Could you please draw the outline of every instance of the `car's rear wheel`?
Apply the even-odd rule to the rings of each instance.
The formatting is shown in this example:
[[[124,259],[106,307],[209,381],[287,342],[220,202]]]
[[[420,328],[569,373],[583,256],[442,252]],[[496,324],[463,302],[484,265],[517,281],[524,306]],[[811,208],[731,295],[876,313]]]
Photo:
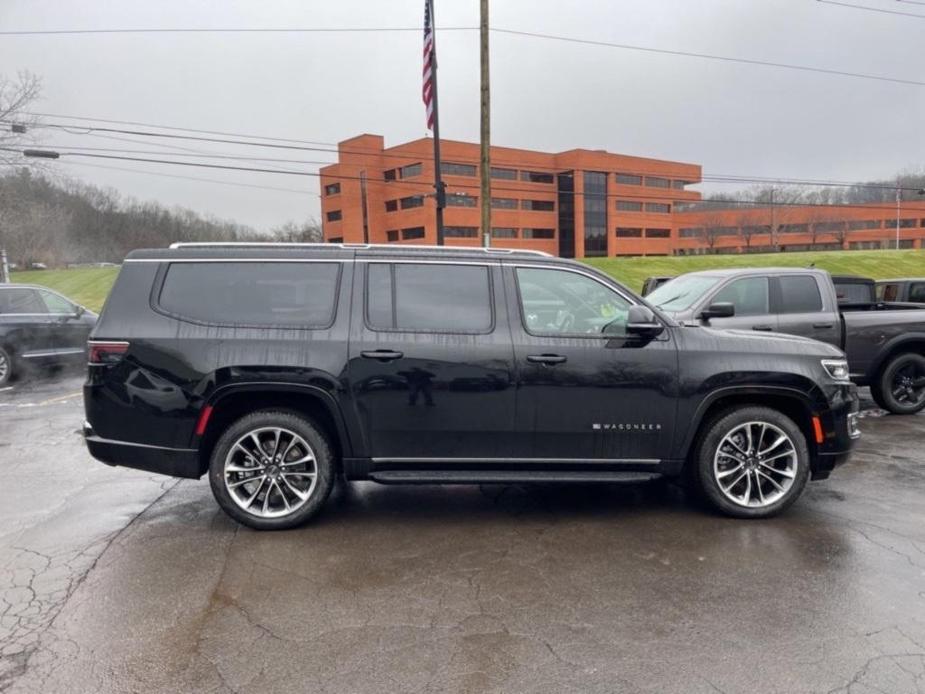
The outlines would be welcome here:
[[[795,422],[777,410],[756,406],[749,406],[725,413],[710,422],[700,441],[695,461],[698,484],[705,498],[717,509],[727,515],[742,518],[764,518],[778,514],[791,505],[801,494],[809,477],[810,459],[805,437]]]
[[[872,395],[879,405],[893,414],[914,414],[925,408],[925,357],[915,353],[903,353],[893,358],[883,369],[877,382],[871,386]]]
[[[330,445],[322,431],[310,420],[294,413],[281,411],[259,411],[239,419],[224,432],[216,444],[210,459],[209,478],[213,494],[223,510],[240,523],[259,530],[287,529],[300,525],[319,512],[330,492],[334,482],[334,460]]]
[[[13,378],[13,362],[11,354],[7,350],[0,346],[0,387],[5,385]]]

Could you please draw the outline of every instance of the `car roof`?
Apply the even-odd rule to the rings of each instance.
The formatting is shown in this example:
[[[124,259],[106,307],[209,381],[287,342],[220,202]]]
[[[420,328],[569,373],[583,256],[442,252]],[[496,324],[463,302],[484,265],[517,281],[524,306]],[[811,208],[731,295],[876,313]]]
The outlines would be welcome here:
[[[925,278],[918,277],[920,278],[893,278],[876,280],[877,283],[906,282],[918,282],[925,281]]]
[[[778,267],[757,267],[755,268],[720,268],[709,270],[694,271],[686,273],[682,276],[688,276],[692,275],[699,276],[719,277],[724,278],[737,276],[773,273],[800,274],[818,274],[826,272],[820,268]]]

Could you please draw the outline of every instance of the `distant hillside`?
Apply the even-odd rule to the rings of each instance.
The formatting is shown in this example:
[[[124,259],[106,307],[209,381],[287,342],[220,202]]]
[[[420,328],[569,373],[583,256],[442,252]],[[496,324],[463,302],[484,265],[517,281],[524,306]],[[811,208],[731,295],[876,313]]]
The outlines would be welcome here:
[[[175,241],[296,240],[321,240],[320,228],[314,223],[299,224],[289,223],[265,235],[249,227],[231,221],[208,217],[184,208],[164,206],[156,202],[123,197],[118,192],[69,181],[50,180],[25,168],[0,177],[0,247],[6,247],[10,261],[24,268],[34,262],[42,262],[51,267],[60,267],[69,263],[120,262],[129,251],[142,247],[161,247]]]

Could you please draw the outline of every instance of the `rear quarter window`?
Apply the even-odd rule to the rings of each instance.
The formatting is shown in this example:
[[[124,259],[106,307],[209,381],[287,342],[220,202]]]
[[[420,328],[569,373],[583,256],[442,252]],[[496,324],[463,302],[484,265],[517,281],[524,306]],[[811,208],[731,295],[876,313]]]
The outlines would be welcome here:
[[[331,326],[334,320],[340,276],[340,264],[332,262],[184,262],[170,264],[164,276],[157,303],[159,310],[181,319],[204,324],[259,327],[276,326],[323,329]]]
[[[908,301],[913,302],[925,303],[925,282],[910,283],[908,297]]]

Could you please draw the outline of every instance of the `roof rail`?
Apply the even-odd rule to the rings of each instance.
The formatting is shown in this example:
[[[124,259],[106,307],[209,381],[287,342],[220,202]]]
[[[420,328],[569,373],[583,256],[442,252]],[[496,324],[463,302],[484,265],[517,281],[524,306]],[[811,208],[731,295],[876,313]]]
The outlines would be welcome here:
[[[481,252],[491,254],[511,254],[518,253],[548,257],[552,257],[550,253],[529,249],[494,248],[490,247],[446,246],[405,244],[320,243],[278,242],[174,242],[169,245],[169,249],[190,248],[256,247],[283,248],[321,248],[360,249],[405,249],[428,250],[444,252]]]

